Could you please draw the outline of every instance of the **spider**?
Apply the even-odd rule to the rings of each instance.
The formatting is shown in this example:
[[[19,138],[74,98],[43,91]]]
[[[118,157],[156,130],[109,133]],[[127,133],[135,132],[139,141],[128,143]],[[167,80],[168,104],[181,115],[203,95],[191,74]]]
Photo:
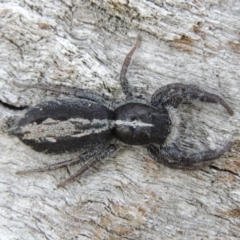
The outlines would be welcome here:
[[[134,52],[140,44],[140,37],[138,37],[136,43],[126,57],[121,70],[120,77],[120,81],[122,89],[127,98],[125,103],[112,109],[106,104],[106,100],[99,95],[86,90],[73,88],[64,86],[50,86],[42,84],[36,84],[31,86],[19,85],[29,88],[35,88],[65,94],[72,97],[43,102],[29,109],[10,130],[11,134],[15,135],[23,142],[31,147],[36,151],[56,154],[79,151],[81,156],[65,161],[59,162],[40,168],[21,171],[16,173],[23,174],[31,172],[42,172],[70,166],[84,160],[87,162],[79,170],[57,186],[60,187],[79,176],[96,163],[118,150],[121,142],[125,144],[134,145],[142,145],[147,148],[150,154],[156,161],[172,168],[185,169],[198,169],[211,163],[211,160],[218,158],[226,151],[230,149],[233,143],[229,141],[220,150],[208,150],[190,154],[179,149],[177,145],[169,140],[174,127],[173,115],[169,113],[169,108],[178,108],[179,104],[185,99],[192,100],[198,100],[205,103],[212,103],[221,104],[231,116],[234,112],[227,103],[220,97],[214,94],[200,90],[197,86],[178,83],[170,84],[160,88],[151,96],[151,104],[141,103],[134,98],[126,76],[127,70]]]

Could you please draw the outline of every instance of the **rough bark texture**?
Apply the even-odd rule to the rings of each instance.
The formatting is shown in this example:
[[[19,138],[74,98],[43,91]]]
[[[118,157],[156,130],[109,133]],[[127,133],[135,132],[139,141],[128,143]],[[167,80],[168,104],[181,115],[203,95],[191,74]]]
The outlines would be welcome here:
[[[156,89],[169,83],[178,82],[197,85],[201,88],[220,95],[231,105],[235,113],[231,118],[222,107],[211,104],[206,105],[197,103],[182,105],[179,110],[182,123],[181,130],[183,147],[188,147],[190,143],[195,143],[196,149],[205,147],[216,148],[229,138],[235,139],[236,143],[231,151],[208,167],[198,171],[182,171],[170,169],[154,162],[142,147],[129,147],[90,170],[79,179],[63,188],[56,189],[56,185],[69,175],[65,169],[40,174],[15,175],[15,171],[40,166],[67,158],[63,156],[49,156],[35,152],[15,138],[1,130],[0,141],[0,239],[240,239],[240,183],[239,179],[240,159],[240,115],[239,111],[240,101],[239,87],[240,75],[240,5],[238,0],[222,1],[207,0],[203,1],[119,0],[64,0],[60,1],[30,0],[25,1],[3,0],[0,4],[0,42],[1,46],[0,61],[0,101],[16,106],[25,106],[55,97],[43,91],[36,89],[22,91],[13,85],[13,81],[26,84],[38,83],[63,84],[91,90],[109,98],[124,99],[118,79],[122,63],[126,55],[133,45],[139,33],[142,37],[142,42],[134,56],[128,72],[128,77],[136,97],[148,99]],[[20,115],[24,112],[6,108],[1,104],[0,113],[2,127],[9,116]],[[70,171],[75,172],[79,166],[73,166]]]

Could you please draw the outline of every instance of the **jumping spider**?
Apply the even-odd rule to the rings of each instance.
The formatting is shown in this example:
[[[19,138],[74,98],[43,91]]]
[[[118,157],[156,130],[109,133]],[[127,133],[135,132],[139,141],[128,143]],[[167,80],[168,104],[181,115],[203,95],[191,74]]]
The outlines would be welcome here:
[[[73,96],[70,98],[43,102],[29,109],[25,114],[10,131],[14,135],[18,136],[20,140],[31,147],[35,150],[40,152],[60,154],[58,153],[81,151],[80,157],[46,166],[42,168],[20,171],[17,173],[42,172],[70,166],[83,160],[89,160],[82,168],[57,186],[60,187],[82,174],[89,168],[99,161],[115,151],[119,148],[119,141],[131,145],[142,145],[146,147],[154,160],[172,168],[187,169],[198,169],[211,163],[211,160],[218,158],[226,151],[230,149],[233,143],[229,141],[221,150],[209,150],[191,154],[181,151],[174,143],[167,141],[170,135],[173,127],[172,117],[169,113],[169,108],[177,108],[184,99],[221,104],[231,116],[234,112],[222,98],[214,94],[200,90],[197,86],[178,83],[170,84],[159,89],[152,95],[151,101],[151,105],[140,103],[134,99],[126,76],[127,70],[134,52],[140,43],[139,37],[137,42],[127,56],[123,64],[120,75],[120,81],[123,91],[126,96],[126,103],[117,107],[113,110],[106,106],[106,101],[100,96],[85,90],[61,86],[50,86],[38,84],[27,87],[41,89]]]

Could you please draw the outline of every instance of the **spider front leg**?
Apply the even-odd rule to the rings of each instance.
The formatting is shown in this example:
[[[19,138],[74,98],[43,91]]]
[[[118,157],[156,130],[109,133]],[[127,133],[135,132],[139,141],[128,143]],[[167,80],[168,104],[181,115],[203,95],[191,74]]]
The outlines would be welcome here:
[[[159,89],[155,92],[152,96],[151,102],[153,106],[158,107],[162,107],[171,106],[175,108],[177,108],[181,102],[185,99],[194,100],[198,100],[202,102],[212,103],[216,103],[220,104],[227,110],[230,115],[233,115],[233,111],[229,105],[220,97],[217,95],[204,91],[200,90],[197,86],[192,85],[188,85],[179,83],[174,83],[176,84],[170,84]]]
[[[160,149],[153,145],[148,146],[148,150],[150,154],[153,158],[154,160],[167,166],[173,168],[177,169],[190,170],[196,170],[203,167],[208,166],[212,161],[213,160],[220,157],[223,153],[227,151],[232,147],[233,143],[234,142],[228,142],[224,147],[218,150],[210,150],[188,155],[180,150],[174,143],[169,146],[164,147]]]

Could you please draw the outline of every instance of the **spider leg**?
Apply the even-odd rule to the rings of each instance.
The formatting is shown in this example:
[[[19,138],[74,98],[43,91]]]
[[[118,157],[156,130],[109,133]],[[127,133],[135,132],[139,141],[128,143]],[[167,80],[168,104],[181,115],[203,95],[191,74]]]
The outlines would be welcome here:
[[[96,164],[96,163],[105,158],[109,155],[114,153],[118,148],[119,146],[115,144],[112,144],[108,146],[100,153],[95,155],[85,164],[75,173],[62,182],[57,185],[58,188],[61,187],[65,186],[68,182],[72,181],[83,174],[83,173]]]
[[[233,115],[233,111],[229,105],[220,97],[217,95],[204,91],[200,90],[197,86],[193,85],[189,85],[178,83],[174,83],[176,84],[170,84],[159,89],[155,92],[152,96],[151,102],[153,106],[158,107],[172,106],[176,109],[182,101],[183,99],[198,100],[202,102],[215,103],[221,104],[228,112],[231,115]]]
[[[117,144],[107,144],[109,145],[99,147],[99,149],[90,151],[92,150],[87,151],[80,156],[75,158],[57,163],[56,163],[39,168],[20,171],[17,171],[16,174],[25,174],[37,172],[42,172],[55,170],[61,168],[70,166],[78,163],[81,161],[90,159],[87,163],[82,166],[79,170],[64,181],[58,184],[57,187],[62,187],[67,183],[75,179],[79,176],[80,176],[91,167],[95,164],[109,155],[116,151],[119,147]]]
[[[120,74],[120,81],[123,91],[126,96],[126,99],[131,99],[132,97],[132,93],[130,88],[129,83],[126,77],[126,75],[131,59],[132,56],[135,51],[140,44],[141,39],[139,35],[135,44],[131,50],[127,55],[122,66]]]
[[[178,169],[189,170],[196,170],[203,167],[208,166],[214,159],[219,158],[222,154],[230,149],[234,143],[232,142],[228,142],[222,149],[216,150],[210,150],[188,155],[184,152],[183,152],[174,144],[164,147],[160,149],[153,145],[148,146],[148,150],[150,154],[154,159],[156,161],[172,168]]]
[[[57,163],[52,164],[42,167],[33,169],[18,171],[17,170],[16,174],[24,174],[38,172],[43,172],[50,171],[58,169],[65,167],[70,166],[77,163],[81,161],[83,161],[83,160],[81,156],[79,156],[79,157],[64,161]]]
[[[49,91],[67,95],[73,96],[77,98],[81,98],[86,99],[93,101],[102,103],[104,100],[101,96],[95,93],[94,94],[91,92],[87,90],[70,87],[61,85],[57,85],[53,86],[45,84],[39,84],[27,85],[18,83],[14,81],[14,85],[21,88],[24,88],[24,90],[31,88],[34,88]]]

